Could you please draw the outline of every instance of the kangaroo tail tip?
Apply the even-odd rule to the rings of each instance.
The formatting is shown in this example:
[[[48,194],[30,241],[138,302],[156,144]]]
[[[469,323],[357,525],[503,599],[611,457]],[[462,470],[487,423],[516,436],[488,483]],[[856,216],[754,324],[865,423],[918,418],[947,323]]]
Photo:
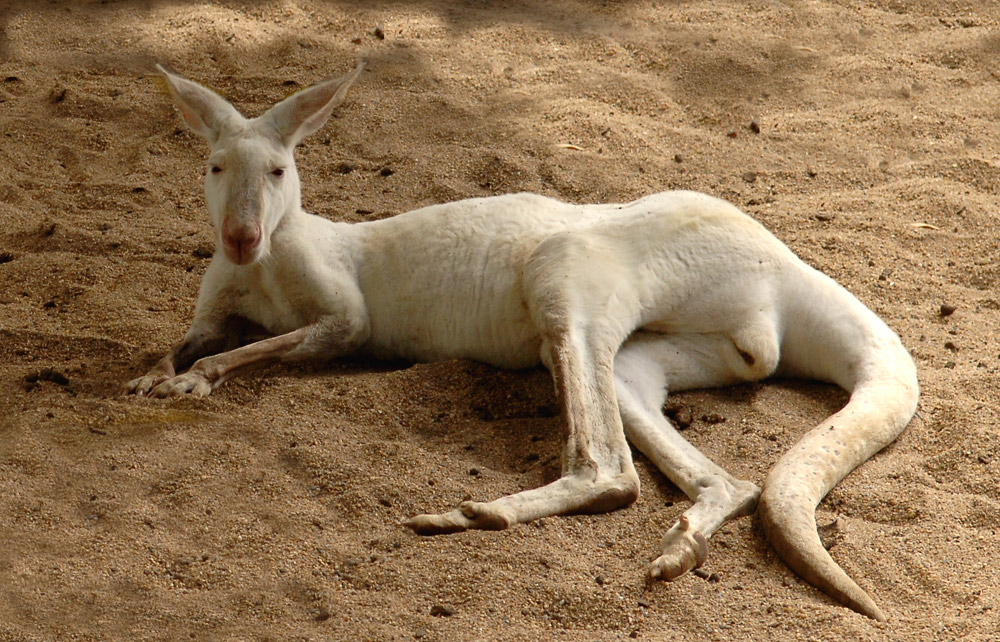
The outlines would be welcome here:
[[[840,568],[823,546],[818,534],[814,516],[811,511],[804,511],[802,503],[778,490],[769,492],[766,486],[758,504],[758,515],[767,539],[778,554],[799,576],[845,606],[861,614],[880,622],[885,622],[888,618],[871,597]]]

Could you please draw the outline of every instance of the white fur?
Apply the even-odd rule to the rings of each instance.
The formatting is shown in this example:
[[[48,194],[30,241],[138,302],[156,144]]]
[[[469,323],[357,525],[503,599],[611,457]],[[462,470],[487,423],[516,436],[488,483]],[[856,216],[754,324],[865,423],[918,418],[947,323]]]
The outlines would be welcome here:
[[[650,575],[672,580],[705,561],[708,537],[731,518],[758,510],[770,542],[797,572],[843,603],[876,619],[886,618],[871,599],[834,563],[818,541],[813,514],[817,504],[835,483],[898,435],[915,411],[919,391],[913,362],[895,334],[846,290],[805,264],[760,225],[724,201],[693,192],[663,192],[627,204],[572,205],[530,193],[475,199],[428,207],[382,221],[352,225],[327,221],[302,211],[292,148],[302,137],[319,128],[362,69],[291,96],[257,119],[247,120],[214,92],[163,70],[171,92],[187,121],[211,146],[205,188],[218,248],[203,281],[191,330],[148,374],[128,383],[126,389],[140,395],[206,394],[239,369],[268,360],[328,358],[351,353],[425,361],[466,357],[513,369],[542,363],[552,372],[568,426],[562,477],[549,485],[488,502],[466,502],[448,514],[415,516],[406,525],[422,535],[478,528],[496,529],[548,515],[612,510],[634,502],[640,489],[625,435],[694,501],[663,538],[660,556],[650,564]],[[853,393],[846,407],[813,430],[775,465],[761,492],[754,484],[733,478],[680,437],[660,410],[668,391],[759,380],[775,373],[831,381]],[[225,352],[234,316],[254,322],[276,336]]]

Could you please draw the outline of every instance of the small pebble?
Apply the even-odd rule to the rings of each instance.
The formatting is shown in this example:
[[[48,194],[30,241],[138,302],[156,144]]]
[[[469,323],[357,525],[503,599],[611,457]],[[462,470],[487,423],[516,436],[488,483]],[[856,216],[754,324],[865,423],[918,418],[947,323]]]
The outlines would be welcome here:
[[[37,372],[30,374],[24,377],[23,382],[23,386],[25,390],[30,392],[39,386],[39,382],[50,382],[64,387],[69,385],[69,380],[64,374],[51,368],[45,368]]]
[[[942,317],[947,317],[953,314],[957,310],[957,306],[949,304],[943,304],[940,306],[939,315]]]
[[[721,580],[720,576],[716,573],[710,573],[700,568],[696,568],[691,572],[695,575],[711,583],[717,583]]]
[[[453,609],[447,606],[439,604],[433,605],[430,610],[430,615],[437,617],[451,617],[455,612]]]
[[[664,412],[668,419],[670,419],[678,430],[688,429],[693,421],[693,417],[690,409],[682,406],[676,406],[668,406],[664,408]]]
[[[821,540],[823,547],[829,551],[838,544],[838,536],[840,529],[839,520],[835,519],[831,522],[824,525],[817,525],[817,532]]]

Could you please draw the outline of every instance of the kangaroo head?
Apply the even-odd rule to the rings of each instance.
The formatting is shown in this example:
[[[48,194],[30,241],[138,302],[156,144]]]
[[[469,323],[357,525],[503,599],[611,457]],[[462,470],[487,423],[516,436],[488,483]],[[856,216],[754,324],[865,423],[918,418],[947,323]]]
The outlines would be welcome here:
[[[165,79],[171,95],[189,126],[208,141],[210,151],[205,176],[206,201],[216,233],[217,248],[235,265],[253,264],[270,251],[272,234],[286,213],[300,210],[300,184],[293,157],[293,149],[301,140],[321,127],[334,109],[342,102],[350,85],[357,79],[364,67],[363,63],[342,77],[328,79],[285,99],[257,118],[246,119],[228,102],[210,89],[158,67]]]

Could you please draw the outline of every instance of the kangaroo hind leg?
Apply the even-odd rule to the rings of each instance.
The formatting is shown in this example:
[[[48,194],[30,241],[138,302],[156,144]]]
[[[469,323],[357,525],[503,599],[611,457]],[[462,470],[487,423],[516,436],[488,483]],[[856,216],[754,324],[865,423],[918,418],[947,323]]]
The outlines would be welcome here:
[[[626,435],[631,443],[646,456],[692,500],[692,504],[662,538],[660,555],[649,565],[649,577],[672,580],[701,565],[707,556],[707,539],[729,520],[753,513],[761,490],[753,483],[735,478],[707,457],[680,435],[661,410],[669,389],[720,385],[740,379],[725,364],[732,361],[734,346],[732,338],[722,335],[691,335],[671,336],[637,333],[621,348],[614,362],[616,392]]]
[[[562,460],[562,477],[552,483],[487,502],[464,502],[458,509],[441,515],[420,515],[405,524],[420,534],[446,533],[473,528],[500,528],[550,515],[605,512],[629,505],[638,497],[639,485],[616,402],[613,367],[616,351],[632,329],[635,303],[613,295],[621,288],[620,261],[611,247],[582,235],[567,233],[549,238],[541,244],[524,269],[525,298],[542,339],[541,358],[553,376],[564,419],[566,440]]]

